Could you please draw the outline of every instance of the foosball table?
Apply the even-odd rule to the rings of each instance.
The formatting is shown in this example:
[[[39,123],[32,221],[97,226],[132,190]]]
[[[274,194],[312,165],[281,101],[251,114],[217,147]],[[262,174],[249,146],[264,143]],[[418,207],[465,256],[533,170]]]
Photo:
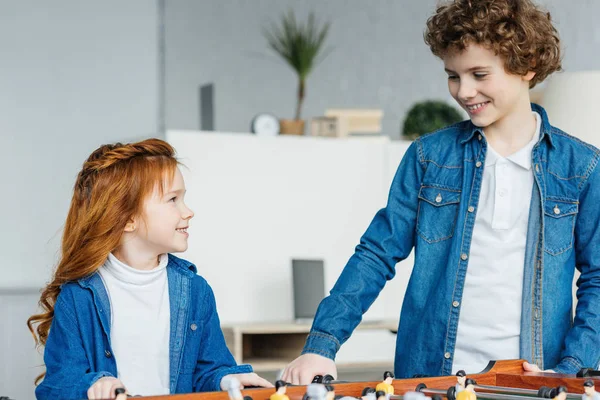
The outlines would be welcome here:
[[[550,373],[539,373],[525,372],[522,367],[523,360],[491,361],[484,371],[468,376],[476,382],[475,391],[477,400],[538,400],[542,398],[553,398],[563,400],[581,400],[585,382],[591,380],[595,383],[600,382],[600,378],[592,377],[583,370],[577,375],[570,375]],[[394,395],[386,395],[389,400],[409,398],[408,394],[422,393],[426,397],[454,400],[454,388],[457,382],[456,375],[433,377],[421,377],[406,379],[395,379],[392,384],[394,391]],[[327,384],[334,388],[335,398],[348,397],[360,399],[365,387],[375,387],[381,382],[354,382],[332,381]],[[147,400],[230,400],[231,396],[226,391],[212,392],[151,397],[143,397]],[[250,400],[269,400],[271,395],[275,394],[275,389],[256,388],[242,390],[240,398],[234,400]],[[289,385],[285,391],[290,400],[299,400],[306,399],[307,386],[299,386]],[[562,387],[563,396],[559,396],[557,388]]]

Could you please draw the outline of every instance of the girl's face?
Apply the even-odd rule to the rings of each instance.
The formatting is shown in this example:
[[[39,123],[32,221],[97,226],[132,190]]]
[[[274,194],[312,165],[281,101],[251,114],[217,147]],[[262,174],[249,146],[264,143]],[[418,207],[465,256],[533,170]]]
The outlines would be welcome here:
[[[138,218],[138,227],[136,237],[137,245],[152,255],[157,255],[165,253],[182,252],[188,249],[188,233],[189,221],[194,215],[193,211],[186,206],[184,199],[186,188],[180,169],[176,169],[172,182],[166,182],[164,193],[160,194],[157,186],[151,195],[145,200],[143,210],[143,218]]]

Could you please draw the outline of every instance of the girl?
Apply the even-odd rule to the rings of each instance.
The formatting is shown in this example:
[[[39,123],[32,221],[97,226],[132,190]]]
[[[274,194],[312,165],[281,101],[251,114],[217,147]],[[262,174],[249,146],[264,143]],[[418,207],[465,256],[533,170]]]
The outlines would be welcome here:
[[[196,266],[169,253],[186,251],[189,223],[194,214],[184,203],[185,185],[172,147],[160,139],[149,139],[138,143],[105,145],[93,152],[78,175],[63,235],[61,258],[52,280],[42,292],[40,304],[44,312],[29,318],[28,325],[38,346],[45,346],[44,357],[46,373],[37,378],[37,399],[114,398],[123,387],[132,395],[152,395],[223,390],[223,378],[233,375],[244,385],[272,387],[270,383],[253,373],[249,365],[237,365],[226,346],[220,327],[213,293],[207,282],[196,274]]]

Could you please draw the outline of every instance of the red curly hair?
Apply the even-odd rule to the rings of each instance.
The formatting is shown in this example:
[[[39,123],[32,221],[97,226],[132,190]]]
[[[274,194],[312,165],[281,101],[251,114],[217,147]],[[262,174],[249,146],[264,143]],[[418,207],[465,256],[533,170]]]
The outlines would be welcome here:
[[[63,233],[60,259],[51,281],[42,291],[39,304],[44,312],[31,316],[26,323],[38,347],[45,346],[54,315],[54,306],[64,283],[72,282],[95,273],[105,261],[109,253],[118,247],[125,226],[132,217],[140,215],[145,198],[150,195],[157,185],[161,194],[167,181],[173,179],[178,163],[175,157],[175,150],[167,143],[159,139],[150,139],[136,143],[103,145],[92,153],[86,161],[77,177],[72,198]],[[44,373],[35,379],[38,384]]]
[[[557,30],[552,23],[550,14],[540,8],[530,0],[457,0],[439,5],[434,15],[428,19],[424,39],[434,55],[442,58],[450,52],[463,51],[470,43],[485,46],[504,59],[506,72],[522,76],[531,71],[535,72],[535,76],[530,82],[530,88],[541,82],[552,73],[561,70],[561,56],[560,41]]]

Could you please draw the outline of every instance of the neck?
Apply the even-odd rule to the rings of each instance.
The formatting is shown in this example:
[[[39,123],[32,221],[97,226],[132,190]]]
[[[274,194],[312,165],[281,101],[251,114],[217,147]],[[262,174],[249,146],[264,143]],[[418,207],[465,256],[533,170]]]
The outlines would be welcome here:
[[[488,142],[499,154],[506,157],[522,148],[531,141],[536,129],[536,120],[532,112],[528,96],[523,96],[523,100],[519,103],[515,104],[512,111],[494,123],[484,128],[485,135]]]
[[[132,243],[128,243],[120,246],[112,252],[115,257],[132,268],[140,270],[151,270],[155,268],[159,265],[159,258],[160,254],[153,254],[146,252],[141,249],[136,249]]]

